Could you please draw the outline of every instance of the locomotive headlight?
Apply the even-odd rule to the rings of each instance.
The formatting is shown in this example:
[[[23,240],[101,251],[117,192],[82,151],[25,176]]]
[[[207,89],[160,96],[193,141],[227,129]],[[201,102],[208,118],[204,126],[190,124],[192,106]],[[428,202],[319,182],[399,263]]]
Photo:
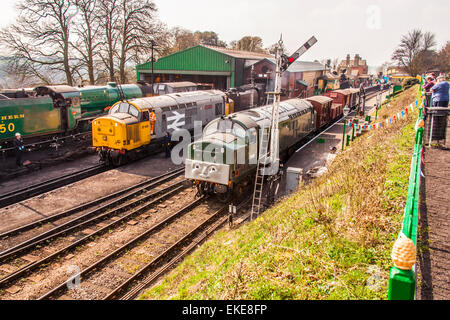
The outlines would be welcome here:
[[[223,154],[225,150],[224,149],[222,146],[221,151],[222,155]]]
[[[107,139],[107,137],[105,136],[103,136],[103,140],[106,141]]]
[[[118,124],[116,122],[115,124],[116,128]]]

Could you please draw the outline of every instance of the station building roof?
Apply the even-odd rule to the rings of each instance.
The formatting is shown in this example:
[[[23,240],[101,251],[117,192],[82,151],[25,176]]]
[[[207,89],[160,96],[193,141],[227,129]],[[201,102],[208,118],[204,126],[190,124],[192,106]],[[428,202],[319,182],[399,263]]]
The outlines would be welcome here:
[[[325,65],[321,64],[320,62],[312,61],[302,61],[296,60],[298,61],[295,61],[290,65],[286,71],[294,73],[302,72],[315,71],[321,71],[328,70]],[[266,60],[270,62],[275,65],[277,61],[273,58],[263,58],[263,60]],[[261,61],[261,60],[257,61],[252,64],[255,64]]]
[[[236,50],[219,47],[203,45],[197,45],[174,53],[161,58],[157,61],[153,63],[153,72],[157,74],[203,75],[214,76],[223,76],[230,77],[230,83],[231,87],[238,86],[243,84],[243,69],[249,62],[253,63],[264,58],[269,58],[274,57],[268,54]],[[135,66],[139,78],[140,73],[151,73],[152,67],[152,61]]]

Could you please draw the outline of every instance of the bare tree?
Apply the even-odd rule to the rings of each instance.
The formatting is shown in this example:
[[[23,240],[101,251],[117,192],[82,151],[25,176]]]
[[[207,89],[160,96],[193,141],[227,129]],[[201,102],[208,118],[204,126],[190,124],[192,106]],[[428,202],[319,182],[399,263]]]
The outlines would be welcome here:
[[[180,51],[196,45],[200,44],[200,40],[194,33],[189,30],[179,27],[175,27],[170,30],[169,34],[169,38],[170,46],[164,49],[161,55],[165,55]]]
[[[18,7],[21,13],[16,22],[12,25],[2,30],[0,37],[0,41],[12,54],[14,58],[14,64],[18,69],[23,71],[27,70],[38,77],[43,79],[42,71],[50,69],[54,71],[59,71],[64,72],[67,84],[72,85],[74,69],[71,65],[70,39],[71,21],[76,13],[72,5],[72,0],[22,0]]]
[[[79,69],[85,69],[89,79],[89,83],[93,85],[95,81],[96,57],[98,56],[98,49],[102,43],[99,41],[100,25],[100,19],[97,8],[97,0],[74,0],[79,12],[74,28],[74,32],[77,38],[73,46],[74,50],[76,50],[80,57]]]
[[[102,46],[100,55],[104,65],[108,71],[109,81],[115,81],[115,67],[114,63],[117,46],[119,25],[119,12],[120,8],[119,4],[119,0],[98,0],[98,16],[100,17],[101,31],[101,36],[104,40]]]
[[[436,65],[439,70],[446,73],[450,71],[450,43],[448,40],[446,43],[438,53],[436,57]]]
[[[266,51],[273,55],[277,54],[276,53],[276,49],[278,46],[279,45],[277,41],[276,43],[273,44],[264,50]],[[287,50],[283,42],[282,47],[282,52],[286,54],[288,54]]]
[[[424,34],[420,30],[416,29],[411,31],[406,35],[402,35],[401,41],[398,47],[394,52],[392,56],[392,60],[396,61],[400,67],[404,68],[409,75],[414,76],[426,70],[429,59],[427,58],[436,53],[433,48],[436,44],[434,39],[434,35],[428,32]]]
[[[233,49],[247,51],[263,53],[267,52],[263,49],[263,42],[261,38],[256,36],[246,36],[237,41],[233,41],[229,44]]]
[[[193,34],[198,40],[199,43],[204,45],[208,45],[222,47],[227,47],[226,42],[223,41],[219,39],[219,37],[217,33],[212,31],[208,31],[200,32],[202,31],[197,31]]]
[[[156,31],[155,28],[155,19],[154,14],[156,11],[156,5],[150,0],[120,0],[120,7],[121,9],[119,23],[119,47],[117,51],[117,55],[119,68],[119,80],[122,84],[126,81],[125,74],[125,68],[127,63],[133,59],[135,55],[143,54],[151,49],[151,42]]]

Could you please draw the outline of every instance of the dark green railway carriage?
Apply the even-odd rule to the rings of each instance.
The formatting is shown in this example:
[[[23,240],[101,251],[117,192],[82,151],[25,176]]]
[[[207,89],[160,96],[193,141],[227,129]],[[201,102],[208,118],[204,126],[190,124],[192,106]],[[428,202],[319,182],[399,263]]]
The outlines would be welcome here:
[[[214,120],[206,126],[203,132],[202,139],[193,143],[188,146],[188,153],[185,163],[185,177],[196,184],[200,193],[209,192],[223,195],[225,200],[233,193],[241,194],[253,181],[260,150],[260,142],[262,130],[268,130],[270,125],[272,113],[272,105],[239,112]],[[290,99],[280,103],[279,126],[279,153],[281,159],[293,153],[297,144],[315,130],[316,113],[311,103],[303,99]]]
[[[77,88],[81,94],[81,106],[83,118],[94,116],[105,112],[105,108],[111,106],[122,98],[121,97],[117,83],[111,82],[104,86],[89,86]],[[130,99],[144,97],[150,93],[151,87],[148,87],[136,84],[128,84],[120,86],[126,99]]]
[[[81,94],[76,88],[65,86],[45,86],[35,88],[36,96],[15,99],[5,98],[0,101],[0,143],[13,139],[16,132],[20,132],[25,137],[34,137],[63,132],[74,129],[77,125],[77,121],[81,116],[80,98]]]

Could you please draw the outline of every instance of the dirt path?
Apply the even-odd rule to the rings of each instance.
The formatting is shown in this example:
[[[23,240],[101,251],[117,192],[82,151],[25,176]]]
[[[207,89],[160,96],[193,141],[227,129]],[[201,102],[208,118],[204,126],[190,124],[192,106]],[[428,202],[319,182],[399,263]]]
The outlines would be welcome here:
[[[450,129],[447,132],[447,148],[425,148],[424,157],[425,162],[424,171],[425,178],[421,182],[421,193],[422,199],[420,208],[418,242],[418,260],[416,265],[418,269],[418,283],[416,297],[422,300],[446,300],[450,299],[450,210],[450,147]]]

